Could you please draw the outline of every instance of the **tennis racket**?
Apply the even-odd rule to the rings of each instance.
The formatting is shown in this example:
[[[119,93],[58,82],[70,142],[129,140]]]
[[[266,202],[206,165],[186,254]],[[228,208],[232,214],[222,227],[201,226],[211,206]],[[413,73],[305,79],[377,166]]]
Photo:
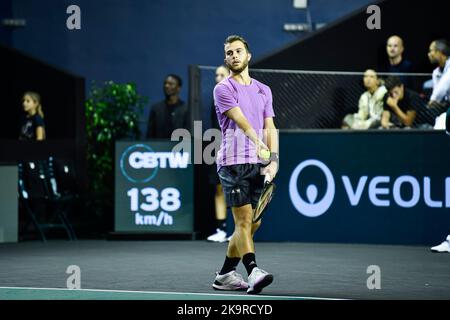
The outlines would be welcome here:
[[[264,181],[264,185],[263,189],[256,206],[253,211],[253,223],[255,223],[259,221],[262,217],[268,204],[272,199],[276,186],[271,180],[270,182],[270,178],[269,174],[266,174]]]

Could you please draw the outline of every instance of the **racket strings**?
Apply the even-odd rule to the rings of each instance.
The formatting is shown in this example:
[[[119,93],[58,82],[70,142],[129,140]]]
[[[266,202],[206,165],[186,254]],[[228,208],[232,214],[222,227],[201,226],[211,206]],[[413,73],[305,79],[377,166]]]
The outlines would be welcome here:
[[[255,218],[257,219],[262,213],[267,204],[269,203],[272,197],[273,191],[273,185],[271,185],[265,190],[264,191],[260,199],[255,211]]]

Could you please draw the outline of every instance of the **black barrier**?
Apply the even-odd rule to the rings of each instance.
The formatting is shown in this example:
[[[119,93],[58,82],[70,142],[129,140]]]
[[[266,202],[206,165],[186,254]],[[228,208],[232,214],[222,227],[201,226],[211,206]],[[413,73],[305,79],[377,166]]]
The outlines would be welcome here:
[[[391,244],[429,245],[439,243],[450,231],[450,136],[441,131],[428,132],[418,131],[369,131],[359,132],[331,130],[326,132],[320,131],[285,131],[280,134],[280,170],[276,179],[277,191],[263,219],[262,225],[256,234],[255,239],[261,241],[290,241]]]

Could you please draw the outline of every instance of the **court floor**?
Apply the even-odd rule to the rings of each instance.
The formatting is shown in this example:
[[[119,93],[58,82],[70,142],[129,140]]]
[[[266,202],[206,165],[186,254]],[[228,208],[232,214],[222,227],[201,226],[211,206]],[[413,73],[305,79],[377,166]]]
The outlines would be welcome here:
[[[215,274],[221,267],[226,249],[226,244],[209,243],[205,241],[127,241],[81,240],[76,242],[53,240],[46,243],[32,241],[13,244],[0,244],[0,300],[274,300],[387,299],[450,299],[450,254],[432,254],[428,247],[303,243],[256,243],[257,262],[260,267],[274,274],[275,281],[258,295],[249,295],[244,292],[228,292],[214,291],[211,287]],[[73,274],[68,269],[71,265],[79,269],[80,289],[68,289],[67,285]],[[369,289],[372,277],[373,265],[379,268],[379,289]],[[240,263],[237,270],[245,276],[245,270]]]

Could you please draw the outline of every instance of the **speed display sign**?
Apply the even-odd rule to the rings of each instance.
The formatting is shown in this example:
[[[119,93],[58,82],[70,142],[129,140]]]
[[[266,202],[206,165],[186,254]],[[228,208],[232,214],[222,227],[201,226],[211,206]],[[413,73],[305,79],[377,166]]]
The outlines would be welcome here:
[[[190,161],[190,154],[186,152],[171,152],[177,142],[158,140],[150,141],[117,141],[115,155],[115,232],[133,232],[137,231],[161,233],[193,233],[193,167]]]

